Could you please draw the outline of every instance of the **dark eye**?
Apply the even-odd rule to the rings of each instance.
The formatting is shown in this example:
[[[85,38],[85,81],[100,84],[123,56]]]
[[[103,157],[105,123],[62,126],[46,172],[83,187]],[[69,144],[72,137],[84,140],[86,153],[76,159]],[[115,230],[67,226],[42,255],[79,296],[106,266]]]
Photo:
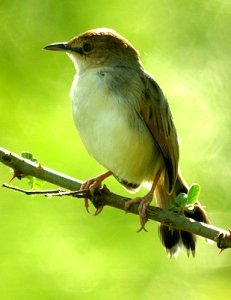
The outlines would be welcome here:
[[[87,43],[86,42],[83,46],[83,51],[86,53],[90,52],[92,48],[91,44]]]

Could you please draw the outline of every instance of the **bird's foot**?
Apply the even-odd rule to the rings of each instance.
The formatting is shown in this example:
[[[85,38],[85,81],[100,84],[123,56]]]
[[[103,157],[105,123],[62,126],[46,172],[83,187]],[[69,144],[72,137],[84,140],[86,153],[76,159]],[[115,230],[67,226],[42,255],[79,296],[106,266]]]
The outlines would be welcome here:
[[[140,232],[142,230],[147,231],[145,227],[145,225],[148,220],[146,216],[146,211],[148,206],[152,200],[153,196],[152,192],[150,192],[143,197],[136,197],[138,198],[128,200],[125,204],[125,211],[128,211],[131,205],[135,203],[139,203],[138,210],[138,211],[140,218],[140,222],[141,226],[139,230],[136,232]]]
[[[107,172],[106,172],[97,176],[97,177],[90,179],[87,180],[83,182],[80,188],[80,190],[84,190],[87,189],[90,191],[91,195],[94,195],[95,191],[102,187],[101,186],[103,180],[113,174],[111,173],[113,172],[109,171]],[[89,206],[89,200],[90,199],[86,198],[84,200],[84,205],[87,212],[90,213]],[[103,209],[103,206],[97,208],[95,214],[94,212],[94,216],[98,215]]]

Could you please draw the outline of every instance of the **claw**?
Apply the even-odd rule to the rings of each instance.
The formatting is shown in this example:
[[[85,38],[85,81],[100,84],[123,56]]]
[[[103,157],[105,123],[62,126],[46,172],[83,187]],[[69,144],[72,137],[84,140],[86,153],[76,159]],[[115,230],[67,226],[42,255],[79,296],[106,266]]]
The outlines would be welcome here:
[[[84,201],[84,206],[87,212],[88,213],[93,216],[95,216],[99,215],[102,211],[104,206],[101,206],[96,209],[95,213],[91,213],[89,209],[89,202],[88,198],[85,198]]]
[[[148,206],[152,200],[156,186],[161,174],[161,173],[160,169],[155,176],[152,186],[149,192],[143,197],[136,197],[138,198],[128,200],[125,204],[125,212],[127,212],[130,206],[135,203],[139,203],[138,209],[138,213],[139,213],[141,228],[136,232],[139,232],[143,230],[147,232],[145,225],[148,220],[146,216],[146,211]]]
[[[149,204],[152,200],[152,193],[149,192],[146,196],[142,197],[136,197],[138,198],[128,200],[125,204],[125,211],[127,212],[131,205],[135,203],[140,203],[138,207],[138,212],[139,214],[141,227],[140,228],[137,232],[139,232],[143,230],[147,232],[145,225],[148,220],[146,216],[146,211]]]
[[[80,190],[89,190],[92,196],[93,194],[94,196],[95,191],[101,187],[101,184],[104,179],[113,174],[111,173],[113,172],[109,171],[107,172],[102,174],[94,178],[87,180],[81,184]],[[86,210],[90,215],[91,213],[89,209],[89,202],[88,198],[85,198],[84,201],[84,205]],[[103,206],[99,207],[99,209],[98,207],[93,215],[96,216],[103,210]]]
[[[90,214],[89,206],[89,202],[88,198],[84,198],[84,206],[88,214],[89,213]]]
[[[101,206],[97,208],[93,216],[95,216],[99,215],[102,211],[104,207],[105,206]]]
[[[141,226],[137,231],[137,233],[141,232],[143,229],[146,233],[147,232],[149,231],[143,226],[144,227]]]

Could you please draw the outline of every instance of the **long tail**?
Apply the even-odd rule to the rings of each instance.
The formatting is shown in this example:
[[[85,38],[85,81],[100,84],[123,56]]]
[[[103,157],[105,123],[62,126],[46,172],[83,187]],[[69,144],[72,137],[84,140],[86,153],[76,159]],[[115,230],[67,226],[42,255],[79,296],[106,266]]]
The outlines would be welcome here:
[[[159,227],[159,233],[161,241],[163,245],[166,249],[167,254],[171,257],[175,257],[183,246],[186,250],[189,257],[191,251],[193,256],[195,256],[196,240],[196,236],[193,234],[188,232],[176,230],[169,227],[161,224]],[[174,191],[171,195],[168,194],[165,188],[164,184],[164,180],[163,175],[160,179],[156,188],[155,193],[157,200],[157,204],[161,207],[165,209],[169,208],[171,201],[175,200],[176,196],[180,193],[188,193],[188,188],[179,171]],[[200,205],[201,204],[197,201],[196,205],[192,213],[184,213],[186,217],[189,217],[197,221],[206,223],[210,223],[205,211]]]

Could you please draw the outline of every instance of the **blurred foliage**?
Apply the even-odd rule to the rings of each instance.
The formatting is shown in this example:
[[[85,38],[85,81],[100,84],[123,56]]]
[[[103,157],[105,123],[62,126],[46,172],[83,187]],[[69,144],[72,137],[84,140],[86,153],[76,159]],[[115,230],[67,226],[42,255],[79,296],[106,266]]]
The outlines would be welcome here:
[[[87,153],[80,141],[73,124],[68,94],[74,73],[74,67],[66,55],[41,51],[49,43],[66,40],[88,29],[99,27],[112,27],[130,40],[139,50],[146,69],[154,75],[167,95],[175,120],[181,142],[181,169],[188,182],[199,182],[201,187],[201,202],[206,206],[213,224],[222,227],[230,226],[231,207],[230,194],[231,166],[231,106],[230,102],[231,88],[231,2],[227,0],[189,1],[178,0],[108,1],[75,1],[1,0],[0,5],[0,87],[0,145],[19,154],[23,149],[32,152],[42,164],[83,180],[104,170]],[[231,272],[230,251],[225,251],[219,256],[215,245],[211,246],[199,239],[196,258],[188,258],[182,253],[177,260],[168,260],[161,246],[157,234],[157,224],[150,222],[147,226],[150,232],[137,234],[138,218],[107,207],[97,219],[85,214],[82,201],[66,198],[45,199],[41,196],[31,197],[0,189],[0,242],[0,298],[5,299],[163,299],[186,299],[191,300],[230,299],[230,276]],[[106,184],[115,192],[127,195],[115,180],[109,179]],[[11,175],[2,164],[0,170],[1,182],[7,182]],[[25,187],[27,182],[16,180],[12,183]]]

